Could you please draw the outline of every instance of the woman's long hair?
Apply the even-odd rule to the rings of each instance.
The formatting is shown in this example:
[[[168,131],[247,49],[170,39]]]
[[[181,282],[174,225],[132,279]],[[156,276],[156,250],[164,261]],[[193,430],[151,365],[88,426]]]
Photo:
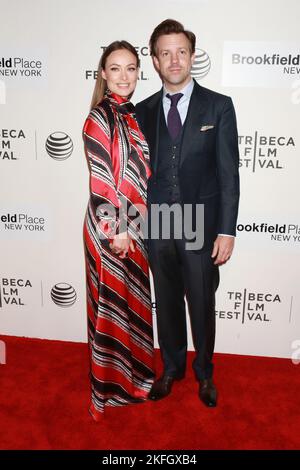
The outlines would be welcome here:
[[[96,81],[91,103],[91,109],[98,105],[102,99],[104,95],[107,88],[107,84],[106,80],[102,76],[101,71],[105,69],[106,61],[109,55],[113,52],[118,50],[125,49],[132,53],[135,57],[137,62],[137,67],[141,66],[140,65],[140,60],[137,52],[135,48],[131,44],[124,40],[119,41],[115,41],[108,46],[103,53],[100,59],[98,67],[98,75]]]

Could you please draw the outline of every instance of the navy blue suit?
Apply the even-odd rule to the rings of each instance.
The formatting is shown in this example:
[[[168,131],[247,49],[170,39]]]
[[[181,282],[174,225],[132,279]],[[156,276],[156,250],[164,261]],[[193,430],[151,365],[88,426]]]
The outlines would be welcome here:
[[[148,207],[150,211],[153,203],[171,203],[190,204],[194,212],[197,204],[204,204],[204,243],[200,249],[186,251],[184,239],[148,240],[150,266],[153,274],[157,309],[158,337],[166,374],[176,377],[184,375],[187,344],[184,296],[186,296],[189,308],[196,357],[193,365],[197,378],[201,380],[212,376],[213,369],[212,360],[215,337],[215,293],[219,280],[218,267],[214,265],[211,256],[213,244],[218,234],[235,235],[239,198],[239,162],[238,139],[235,112],[231,98],[202,87],[195,82],[189,105],[187,116],[180,136],[174,148],[165,126],[162,104],[162,90],[136,105],[137,119],[149,145],[152,174],[148,184]],[[167,194],[174,196],[168,182],[172,176],[179,185],[179,193],[176,200],[166,200]],[[176,156],[177,165],[168,165],[168,160]],[[163,175],[174,170],[174,175],[169,174]],[[195,221],[193,216],[191,224]]]

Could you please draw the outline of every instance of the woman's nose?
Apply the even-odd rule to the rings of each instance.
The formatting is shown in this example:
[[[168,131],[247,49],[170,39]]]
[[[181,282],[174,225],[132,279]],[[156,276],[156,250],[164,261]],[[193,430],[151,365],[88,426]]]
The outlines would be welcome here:
[[[127,78],[127,70],[123,69],[125,70],[122,70],[121,75],[122,75],[122,79],[126,80]]]

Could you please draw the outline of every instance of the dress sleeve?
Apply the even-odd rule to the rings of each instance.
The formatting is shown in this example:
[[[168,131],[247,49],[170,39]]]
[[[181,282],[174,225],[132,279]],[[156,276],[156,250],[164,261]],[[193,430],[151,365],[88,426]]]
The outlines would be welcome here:
[[[118,195],[112,166],[111,151],[111,146],[112,138],[108,119],[106,113],[100,106],[92,110],[85,122],[83,130],[83,137],[85,149],[90,175],[90,206],[92,210],[92,214],[98,235],[103,240],[111,239],[117,232],[120,221],[119,217],[121,205]]]

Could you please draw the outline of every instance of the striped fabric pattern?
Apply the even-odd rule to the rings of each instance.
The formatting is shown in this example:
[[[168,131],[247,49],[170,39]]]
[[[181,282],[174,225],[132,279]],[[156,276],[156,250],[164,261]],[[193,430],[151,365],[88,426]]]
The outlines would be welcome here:
[[[92,394],[90,412],[95,420],[99,420],[106,406],[118,406],[140,402],[146,399],[154,378],[153,363],[153,337],[148,262],[139,222],[146,217],[146,203],[147,181],[150,175],[148,147],[135,119],[133,104],[109,91],[100,104],[91,111],[84,125],[83,134],[86,155],[90,173],[90,195],[84,223],[84,233],[86,268],[88,329],[88,335],[91,369],[90,373]],[[121,259],[110,250],[109,242],[117,231],[122,231],[123,223],[130,224],[128,230],[135,242],[135,252],[129,251],[129,258]]]

